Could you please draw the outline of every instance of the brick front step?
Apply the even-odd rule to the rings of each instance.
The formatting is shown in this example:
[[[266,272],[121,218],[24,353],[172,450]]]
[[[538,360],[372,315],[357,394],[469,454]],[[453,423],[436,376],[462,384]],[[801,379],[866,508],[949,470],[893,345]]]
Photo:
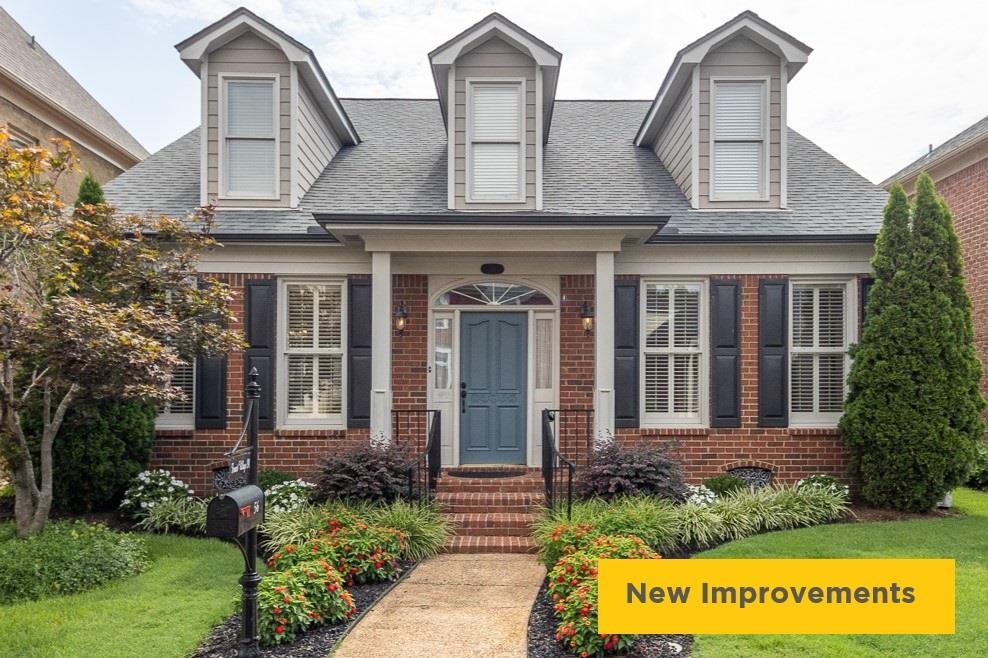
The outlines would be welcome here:
[[[444,550],[449,553],[536,553],[536,547],[531,537],[523,536],[457,536],[448,541]]]
[[[538,515],[533,513],[482,513],[452,514],[446,515],[456,529],[456,534],[460,536],[528,536],[531,530],[531,525],[538,519]]]
[[[436,501],[443,510],[450,514],[478,514],[489,513],[493,510],[503,513],[525,514],[539,510],[544,503],[544,497],[543,493],[523,492],[495,493],[489,492],[456,492],[448,491],[436,493]]]
[[[544,486],[543,479],[529,475],[525,475],[503,478],[467,478],[442,475],[437,484],[437,490],[441,492],[448,491],[479,492],[540,492]]]

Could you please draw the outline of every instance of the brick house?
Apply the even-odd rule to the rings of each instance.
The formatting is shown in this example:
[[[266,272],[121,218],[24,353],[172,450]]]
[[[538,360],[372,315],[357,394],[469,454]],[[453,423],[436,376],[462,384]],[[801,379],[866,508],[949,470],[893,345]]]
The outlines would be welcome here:
[[[107,185],[108,198],[125,211],[182,214],[201,204],[215,204],[220,248],[205,256],[200,269],[228,281],[237,293],[235,309],[249,346],[244,354],[197,361],[174,376],[189,398],[162,411],[153,462],[206,489],[211,467],[240,433],[244,370],[257,366],[262,384],[261,465],[308,474],[325,454],[399,432],[393,410],[440,410],[442,465],[503,464],[537,467],[542,457],[541,411],[549,409],[586,409],[587,438],[612,435],[623,441],[673,439],[691,481],[739,467],[763,467],[784,483],[814,473],[843,474],[845,461],[836,428],[844,396],[848,346],[857,339],[861,295],[887,194],[787,126],[787,86],[807,61],[811,48],[751,12],[745,12],[680,50],[653,100],[557,100],[561,53],[497,13],[485,18],[427,54],[437,96],[426,99],[338,99],[311,49],[247,10],[239,9],[177,45],[182,59],[202,81],[202,124]]]
[[[80,170],[66,172],[58,179],[57,188],[61,198],[71,201],[75,200],[82,177],[89,171],[101,184],[106,182],[147,157],[148,153],[140,143],[47,52],[41,44],[0,7],[0,129],[7,133],[13,145],[20,148],[37,144],[47,145],[50,139],[57,137],[70,140],[80,163]]]
[[[938,192],[947,202],[961,243],[967,289],[972,302],[972,316],[975,332],[975,344],[981,363],[988,363],[988,117],[986,117],[902,169],[881,184],[886,189],[898,180],[903,186],[908,194],[913,195],[917,176],[924,171],[932,177]],[[988,378],[982,377],[981,392],[988,396]]]

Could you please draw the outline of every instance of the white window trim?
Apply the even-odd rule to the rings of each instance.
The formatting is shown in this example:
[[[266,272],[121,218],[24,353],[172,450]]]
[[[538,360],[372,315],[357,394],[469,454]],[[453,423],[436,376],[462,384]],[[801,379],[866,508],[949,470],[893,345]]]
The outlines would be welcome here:
[[[709,136],[708,141],[709,163],[709,201],[714,202],[749,201],[770,201],[770,148],[771,80],[769,76],[711,76],[709,80]],[[756,194],[743,194],[717,195],[715,181],[715,144],[719,141],[735,141],[733,140],[716,140],[716,120],[715,103],[717,83],[762,83],[762,158],[760,176],[760,192]],[[746,142],[751,140],[740,140]]]
[[[218,93],[218,145],[217,162],[219,175],[218,186],[218,199],[223,200],[280,200],[280,189],[281,185],[280,174],[280,134],[281,130],[280,101],[281,87],[280,74],[221,73],[217,75]],[[273,85],[274,156],[273,161],[275,186],[272,194],[229,193],[228,189],[226,153],[225,143],[229,137],[226,130],[227,102],[227,83],[238,80],[257,81],[270,81]]]
[[[847,394],[847,375],[850,371],[851,361],[848,348],[857,341],[858,317],[858,283],[857,278],[790,278],[788,289],[788,314],[787,377],[787,402],[789,410],[789,426],[793,428],[836,428],[843,412],[792,412],[792,360],[794,352],[793,341],[793,291],[796,286],[813,285],[832,286],[842,284],[845,288],[845,367],[844,398]]]
[[[39,140],[35,138],[27,132],[7,122],[4,127],[8,137],[8,143],[15,148],[29,148],[39,146]],[[18,144],[23,145],[18,147]]]
[[[192,369],[192,390],[189,402],[192,404],[193,411],[188,413],[173,413],[170,411],[171,405],[166,403],[164,410],[159,412],[155,420],[155,429],[194,429],[195,425],[195,401],[196,393],[197,359],[192,359],[191,365]]]
[[[348,404],[348,341],[347,330],[348,288],[346,280],[341,278],[308,278],[293,277],[278,279],[277,310],[277,401],[277,424],[279,428],[304,429],[345,429]],[[341,329],[341,402],[340,413],[324,415],[315,414],[289,417],[288,410],[288,380],[287,367],[288,285],[328,285],[339,286],[341,291],[340,317]]]
[[[639,292],[639,340],[641,346],[639,352],[639,390],[640,428],[648,428],[707,427],[709,423],[709,292],[707,279],[677,277],[675,278],[649,278],[641,280]],[[700,350],[698,381],[699,387],[698,413],[696,418],[686,418],[675,414],[646,412],[646,370],[645,366],[647,321],[646,316],[647,302],[646,295],[647,285],[700,285],[698,316],[700,320],[699,344]]]
[[[465,81],[466,91],[465,178],[465,199],[467,203],[521,203],[526,201],[527,178],[526,173],[526,126],[527,122],[526,113],[527,102],[525,77],[497,77],[483,78],[467,77]],[[519,123],[519,187],[517,196],[513,198],[493,197],[475,197],[472,192],[473,176],[473,91],[476,86],[492,85],[504,85],[513,84],[520,86],[520,95],[519,111],[521,119]],[[490,142],[493,143],[515,143],[511,142]]]

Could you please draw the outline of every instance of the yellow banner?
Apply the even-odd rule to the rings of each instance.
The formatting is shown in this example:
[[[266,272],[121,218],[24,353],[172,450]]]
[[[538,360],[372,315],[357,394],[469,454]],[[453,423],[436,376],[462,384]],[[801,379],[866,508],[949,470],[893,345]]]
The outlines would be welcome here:
[[[937,559],[711,559],[609,560],[599,561],[599,633],[618,634],[953,634],[955,630],[955,560]]]

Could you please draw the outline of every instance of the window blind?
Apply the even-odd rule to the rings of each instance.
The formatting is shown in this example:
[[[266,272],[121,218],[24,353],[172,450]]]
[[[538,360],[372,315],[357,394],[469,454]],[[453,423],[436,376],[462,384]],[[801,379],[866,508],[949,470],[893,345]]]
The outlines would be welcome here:
[[[289,418],[302,416],[323,417],[342,413],[342,288],[338,285],[310,284],[289,284],[287,288],[286,347],[287,400]]]
[[[764,83],[744,82],[716,82],[713,97],[713,191],[716,196],[744,196],[759,195],[763,192],[764,168]]]
[[[470,136],[471,144],[471,160],[470,164],[471,197],[480,200],[517,200],[521,197],[523,181],[522,165],[523,110],[521,83],[499,83],[495,84],[471,84],[471,98]]]
[[[842,412],[845,390],[847,337],[846,332],[846,288],[842,285],[794,285],[792,293],[792,343],[790,404],[792,413],[815,414],[829,414]]]
[[[276,114],[274,104],[276,90],[274,80],[228,80],[225,89],[224,155],[225,177],[225,193],[234,196],[274,196],[277,192]]]
[[[645,412],[669,418],[698,419],[700,412],[700,375],[702,351],[701,343],[700,284],[647,284],[645,291],[645,357],[644,370]]]

